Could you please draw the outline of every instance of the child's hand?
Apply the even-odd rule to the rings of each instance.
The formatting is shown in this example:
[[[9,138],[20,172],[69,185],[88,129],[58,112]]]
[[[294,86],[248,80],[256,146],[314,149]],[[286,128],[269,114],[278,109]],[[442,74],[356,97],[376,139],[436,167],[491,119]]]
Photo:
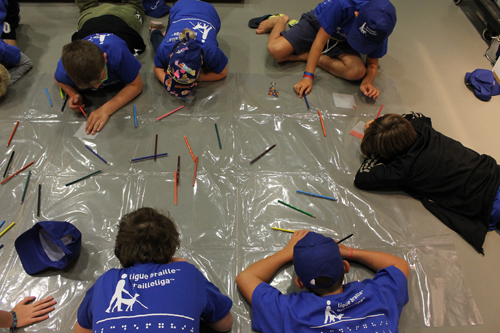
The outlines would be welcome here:
[[[294,259],[293,258],[293,251],[294,247],[298,241],[302,239],[309,231],[305,230],[297,230],[299,231],[295,231],[292,235],[291,238],[283,250],[286,251],[288,252],[286,253],[290,256],[290,260]]]
[[[294,90],[299,94],[299,97],[302,97],[303,94],[309,94],[310,90],[311,91],[313,83],[312,80],[311,80],[304,78],[303,78],[294,86]]]
[[[377,89],[371,84],[366,83],[362,83],[360,86],[360,90],[364,93],[363,94],[376,100],[379,94],[381,92]]]
[[[91,113],[88,118],[85,130],[87,134],[91,134],[93,135],[97,132],[99,132],[107,121],[109,117],[109,115],[101,108],[99,108]]]
[[[70,109],[77,113],[81,113],[81,111],[79,107],[80,106],[83,108],[86,106],[82,104],[83,100],[83,98],[81,94],[73,94],[74,98],[69,98],[69,101],[68,99]]]
[[[351,247],[346,246],[342,244],[338,244],[340,252],[341,255],[344,260],[350,259],[351,255]]]
[[[16,313],[18,321],[17,327],[23,327],[49,318],[50,317],[46,314],[56,309],[52,306],[57,302],[50,296],[46,298],[35,302],[30,304],[26,304],[36,298],[31,296],[25,298],[15,306],[12,310]]]

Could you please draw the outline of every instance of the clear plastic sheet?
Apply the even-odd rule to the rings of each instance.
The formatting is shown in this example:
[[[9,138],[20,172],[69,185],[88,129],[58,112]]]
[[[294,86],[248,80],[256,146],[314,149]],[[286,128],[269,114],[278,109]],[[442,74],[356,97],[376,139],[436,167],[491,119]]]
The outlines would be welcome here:
[[[16,221],[16,226],[3,236],[0,261],[1,309],[9,309],[26,296],[54,296],[58,303],[50,319],[25,329],[26,332],[72,332],[78,306],[87,290],[103,272],[120,265],[113,252],[118,219],[124,214],[142,206],[150,206],[169,211],[176,221],[182,234],[182,246],[178,254],[194,264],[226,294],[233,299],[234,332],[251,332],[250,308],[236,289],[234,278],[242,269],[283,247],[291,235],[271,230],[270,226],[317,231],[338,239],[354,232],[346,245],[392,253],[406,258],[412,267],[409,285],[410,300],[401,317],[400,328],[482,324],[482,318],[464,281],[461,267],[447,228],[423,208],[419,202],[401,193],[371,193],[358,190],[353,185],[354,176],[362,160],[359,151],[360,140],[348,133],[358,122],[373,119],[383,103],[383,113],[403,113],[402,103],[392,82],[380,74],[374,83],[382,92],[377,102],[364,99],[356,85],[320,72],[308,100],[311,110],[292,90],[296,77],[230,73],[222,82],[200,84],[194,101],[178,112],[157,122],[156,118],[185,103],[168,96],[152,74],[143,74],[145,90],[141,95],[113,115],[96,139],[83,139],[72,136],[85,120],[67,108],[61,113],[62,101],[51,75],[29,75],[12,87],[1,105],[0,132],[6,142],[17,119],[21,121],[11,144],[2,154],[0,168],[3,172],[12,149],[16,151],[10,170],[16,170],[35,159],[25,202],[19,204],[28,169],[0,187],[2,220]],[[75,262],[62,271],[47,271],[32,277],[26,274],[14,248],[14,239],[39,221],[46,220],[69,221],[83,233],[82,252]],[[288,266],[275,277],[272,284],[284,292],[297,291],[293,283],[293,267]],[[333,92],[354,95],[357,109],[335,108],[332,96]],[[131,164],[130,159],[154,154],[155,133],[159,136],[158,153],[168,152],[169,156]],[[360,280],[374,275],[366,269],[355,264],[345,281]],[[179,203],[174,205],[174,176],[178,155],[181,155]],[[196,182],[193,188],[194,163],[184,140],[184,134],[199,159]],[[296,189],[337,197],[337,202],[296,194]],[[312,218],[279,204],[279,199],[317,215]],[[64,184],[99,169],[104,172],[68,187]],[[36,217],[37,183],[42,183],[41,217]],[[110,96],[93,93],[91,111]],[[249,162],[274,143],[278,145],[252,166]],[[106,165],[84,147],[85,143],[93,148],[111,164]],[[279,91],[278,99],[267,94],[272,80]],[[317,110],[322,111],[327,137],[323,136]],[[137,106],[138,128],[134,127],[132,104]],[[55,107],[49,106],[44,87],[48,89]],[[218,126],[222,149],[218,145],[214,123]]]

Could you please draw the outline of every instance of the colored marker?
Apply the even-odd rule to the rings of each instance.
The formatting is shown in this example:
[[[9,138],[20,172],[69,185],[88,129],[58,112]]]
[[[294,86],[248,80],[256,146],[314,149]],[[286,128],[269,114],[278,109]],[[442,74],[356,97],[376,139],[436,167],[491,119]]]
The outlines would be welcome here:
[[[106,164],[109,165],[109,163],[98,154],[97,153],[97,152],[92,149],[92,148],[87,145],[84,146],[100,159]]]
[[[157,149],[158,143],[158,134],[156,133],[155,145],[155,149],[154,154],[155,154],[154,161],[156,162]]]
[[[17,121],[12,133],[10,137],[6,146],[8,147],[10,144],[14,134],[15,133],[18,126],[19,125],[19,121]]]
[[[63,106],[62,104],[61,112],[63,112],[67,102],[69,98],[69,95],[66,95],[64,99]]]
[[[196,156],[195,163],[194,175],[193,180],[193,188],[195,185],[197,171],[198,157],[198,156]]]
[[[258,156],[249,163],[252,164],[258,160],[276,146],[276,144],[273,145],[265,150],[265,151]]]
[[[328,199],[331,200],[336,201],[336,199],[332,197],[329,197],[317,194],[307,192],[298,190],[295,192],[308,195],[320,198]]]
[[[40,214],[41,200],[41,191],[42,185],[43,184],[39,183],[38,192],[37,210],[37,215],[39,218]]]
[[[298,211],[311,217],[315,218],[315,216],[310,213],[304,211],[298,208],[291,205],[280,200],[277,201],[282,204]]]
[[[383,106],[382,104],[381,107],[378,113],[376,118],[378,118],[380,116]]]
[[[184,138],[190,153],[194,162],[196,162],[195,157],[190,146],[188,141],[185,135]]]
[[[0,224],[0,228],[3,226],[6,221],[4,219]]]
[[[215,128],[216,132],[219,145],[220,149],[222,149],[221,144],[221,143],[218,130],[217,124],[215,122]]]
[[[180,155],[178,155],[178,161],[177,170],[176,181],[177,185],[179,183],[180,171]]]
[[[345,240],[346,240],[353,236],[353,234],[351,234],[349,235],[338,241],[337,240],[337,244],[338,244],[344,241]]]
[[[13,150],[11,153],[10,157],[6,166],[6,168],[4,172],[3,178],[5,178],[10,165],[14,155],[15,151]]]
[[[326,137],[326,133],[323,120],[320,110],[318,110],[318,112],[322,128],[325,138]]]
[[[305,93],[304,92],[303,96],[308,110],[310,110],[310,109],[307,98]]]
[[[28,173],[28,174],[25,185],[23,191],[21,201],[21,205],[24,201],[24,200],[28,184],[30,179],[31,171],[31,169]],[[0,226],[1,228],[1,224]]]
[[[136,110],[136,106],[134,103],[133,107],[134,117],[135,128],[137,128],[137,117]]]
[[[35,162],[33,161],[29,163],[25,166],[7,178],[3,180],[0,184],[3,184],[19,173],[21,172],[30,166]]]
[[[156,121],[158,121],[164,118],[177,111],[183,108],[184,106],[184,105],[160,117],[156,118]]]
[[[168,155],[168,153],[165,153],[161,154],[154,155],[138,158],[137,158],[129,160],[130,162],[134,162],[143,160],[157,157],[164,156]]]
[[[9,229],[15,225],[15,222],[12,222],[4,231],[0,233],[0,237],[4,235]]]
[[[61,99],[63,99],[64,101],[65,98],[63,90],[60,86],[59,88],[60,94],[61,95]]]
[[[271,229],[285,232],[294,233],[295,231],[287,229],[279,228],[275,227],[271,227]]]
[[[47,88],[45,88],[46,93],[51,107],[53,107],[53,106],[49,93]]]
[[[175,177],[175,181],[174,179],[175,185],[174,185],[175,187],[175,205],[177,205],[177,196],[178,180],[178,174],[176,170],[174,173]]]
[[[101,169],[82,177],[71,182],[65,184],[65,186],[68,186],[85,179],[94,175],[98,173],[102,172],[102,169]]]

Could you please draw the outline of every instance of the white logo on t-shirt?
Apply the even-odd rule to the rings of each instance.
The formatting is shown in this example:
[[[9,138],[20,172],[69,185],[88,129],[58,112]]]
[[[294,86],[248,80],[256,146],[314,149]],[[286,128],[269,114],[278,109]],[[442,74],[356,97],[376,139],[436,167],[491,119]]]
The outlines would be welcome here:
[[[141,295],[136,293],[134,297],[124,288],[126,283],[125,279],[127,278],[127,274],[122,274],[121,278],[118,282],[116,286],[114,294],[110,302],[108,308],[104,311],[108,313],[113,312],[117,307],[119,312],[123,311],[121,307],[122,304],[128,305],[125,311],[133,311],[133,306],[136,302],[145,308],[148,309],[144,304],[137,300],[137,297]],[[132,298],[123,298],[122,295],[123,292],[130,296]],[[116,304],[111,308],[114,302]]]

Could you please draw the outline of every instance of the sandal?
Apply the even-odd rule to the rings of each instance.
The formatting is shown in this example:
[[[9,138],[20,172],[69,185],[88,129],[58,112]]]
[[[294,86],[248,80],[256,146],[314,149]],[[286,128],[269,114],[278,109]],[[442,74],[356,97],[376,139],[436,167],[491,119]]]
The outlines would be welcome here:
[[[284,14],[268,14],[263,16],[251,19],[248,24],[249,27],[253,29],[257,29],[260,23],[268,19],[277,17],[284,16]]]

